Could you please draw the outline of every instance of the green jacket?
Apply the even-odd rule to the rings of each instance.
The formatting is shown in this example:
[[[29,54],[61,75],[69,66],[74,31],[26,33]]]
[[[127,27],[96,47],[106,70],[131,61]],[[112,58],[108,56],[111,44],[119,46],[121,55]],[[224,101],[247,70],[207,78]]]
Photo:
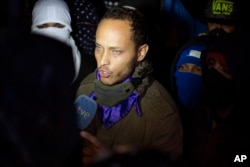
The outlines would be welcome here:
[[[101,141],[107,145],[108,147],[113,148],[117,145],[134,145],[140,148],[148,148],[159,149],[166,152],[172,160],[176,160],[182,155],[183,149],[183,130],[180,117],[178,108],[176,107],[175,103],[170,95],[164,87],[156,80],[152,80],[148,86],[140,99],[140,104],[143,115],[139,117],[134,107],[122,120],[121,120],[112,127],[108,129],[102,125],[101,121],[97,113],[94,120],[88,128],[88,130],[98,137]],[[82,94],[89,95],[93,90],[94,83],[95,77],[95,73],[91,73],[82,81],[79,88],[77,92],[77,96]]]

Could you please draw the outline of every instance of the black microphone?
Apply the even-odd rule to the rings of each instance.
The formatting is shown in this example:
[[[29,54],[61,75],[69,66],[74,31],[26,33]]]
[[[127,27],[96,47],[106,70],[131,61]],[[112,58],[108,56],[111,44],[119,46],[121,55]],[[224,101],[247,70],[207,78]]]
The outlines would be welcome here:
[[[77,117],[77,122],[78,128],[83,130],[84,129],[88,126],[93,119],[97,110],[97,105],[96,101],[95,101],[89,97],[85,95],[81,95],[77,97],[74,103],[75,107],[76,107]]]

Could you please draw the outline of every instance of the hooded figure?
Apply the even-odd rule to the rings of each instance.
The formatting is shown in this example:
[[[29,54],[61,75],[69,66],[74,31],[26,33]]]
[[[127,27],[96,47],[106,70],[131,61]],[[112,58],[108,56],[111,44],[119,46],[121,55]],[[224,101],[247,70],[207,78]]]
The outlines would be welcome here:
[[[184,108],[188,110],[192,109],[196,106],[199,101],[202,91],[202,82],[201,63],[200,56],[203,50],[208,46],[214,41],[217,39],[215,36],[208,36],[202,35],[204,36],[199,36],[192,39],[185,44],[177,53],[176,57],[173,62],[172,64],[171,75],[171,86],[173,93]]]
[[[249,98],[248,98],[250,91],[249,87],[250,81],[250,75],[248,65],[250,60],[248,54],[248,43],[250,35],[249,32],[240,31],[232,33],[204,50],[201,56],[204,87],[203,104],[202,102],[201,110],[197,110],[193,116],[192,122],[193,124],[191,146],[191,158],[189,166],[205,166],[203,167],[218,166],[228,167],[237,162],[242,162],[242,166],[249,163],[246,161],[240,161],[236,159],[236,155],[243,154],[248,154],[250,150],[249,135],[249,131],[245,128],[249,126]]]
[[[212,107],[222,107],[226,105],[237,104],[237,107],[245,106],[245,97],[249,92],[249,79],[250,75],[248,71],[249,56],[246,54],[248,50],[247,42],[248,43],[249,31],[238,31],[240,32],[235,32],[217,42],[203,52],[202,57],[202,68],[204,83],[204,91],[205,99],[210,101],[206,101],[210,106],[213,105]],[[239,110],[233,107],[233,112],[235,109]],[[225,89],[230,88],[230,91]],[[221,96],[219,101],[218,96]],[[230,85],[229,80],[231,83]],[[213,95],[212,90],[214,93]],[[239,113],[239,111],[236,112]]]
[[[206,46],[198,45],[192,45],[183,50],[183,51],[180,55],[179,59],[176,66],[176,70],[174,74],[174,75],[176,79],[176,85],[177,89],[178,97],[183,105],[188,109],[190,109],[194,107],[197,103],[199,101],[202,87],[202,78],[201,73],[200,73],[196,71],[201,71],[201,65],[200,58],[201,52],[205,47]],[[186,65],[188,67],[183,67]],[[188,68],[187,70],[183,68]]]
[[[67,3],[63,0],[38,0],[35,4],[33,8],[32,15],[32,21],[31,32],[47,36],[53,38],[62,42],[72,47],[73,57],[74,62],[75,66],[75,76],[74,81],[78,76],[79,72],[81,63],[81,56],[79,51],[76,45],[74,40],[71,35],[72,30],[71,25],[71,18],[69,9]],[[49,23],[54,25],[50,26],[49,27]]]

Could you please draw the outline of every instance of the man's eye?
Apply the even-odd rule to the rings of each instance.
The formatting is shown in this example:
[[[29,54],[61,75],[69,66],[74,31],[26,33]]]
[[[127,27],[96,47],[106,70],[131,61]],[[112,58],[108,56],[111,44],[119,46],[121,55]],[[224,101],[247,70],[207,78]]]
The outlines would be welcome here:
[[[115,54],[120,54],[122,52],[119,50],[113,50],[112,52]]]
[[[98,52],[102,52],[102,47],[100,46],[95,46],[95,50]]]
[[[101,50],[101,47],[99,46],[95,46],[96,51],[97,50]]]

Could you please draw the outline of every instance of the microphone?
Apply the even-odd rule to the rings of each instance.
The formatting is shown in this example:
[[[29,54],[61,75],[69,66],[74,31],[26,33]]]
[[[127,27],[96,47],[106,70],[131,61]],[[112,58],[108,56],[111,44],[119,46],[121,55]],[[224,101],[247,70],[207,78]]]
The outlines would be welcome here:
[[[97,110],[97,104],[94,100],[89,97],[85,95],[81,95],[77,97],[74,103],[76,109],[77,115],[77,124],[78,128],[83,130],[84,129],[88,126],[93,119]]]

